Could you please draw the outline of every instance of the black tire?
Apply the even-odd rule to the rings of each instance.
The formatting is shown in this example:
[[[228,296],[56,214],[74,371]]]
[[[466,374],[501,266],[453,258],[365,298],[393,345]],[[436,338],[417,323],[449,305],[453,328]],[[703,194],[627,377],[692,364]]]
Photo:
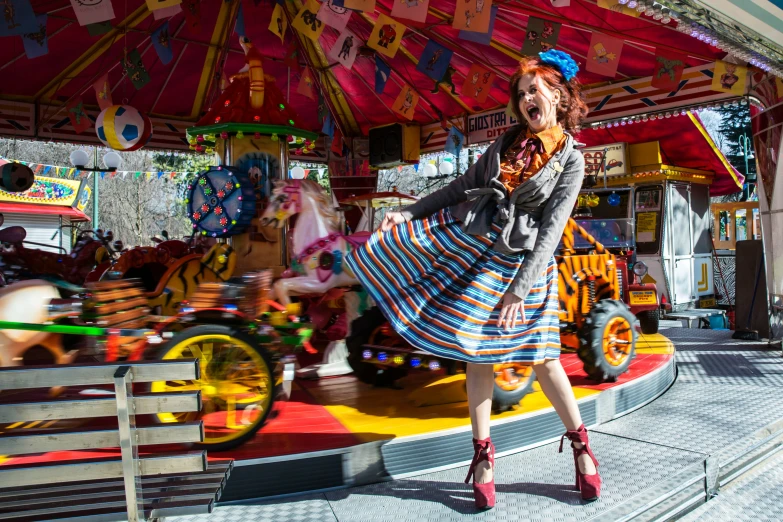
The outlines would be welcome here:
[[[612,300],[603,300],[597,302],[587,317],[579,335],[580,341],[580,348],[577,353],[584,364],[584,369],[590,379],[600,382],[614,382],[621,375],[627,371],[630,364],[636,353],[635,346],[637,335],[634,327],[635,318],[624,302]],[[610,363],[604,351],[604,336],[607,326],[615,319],[622,319],[628,324],[618,332],[630,338],[630,347],[626,350],[622,350],[616,361]],[[612,353],[619,353],[615,349]]]
[[[365,362],[362,355],[364,348],[375,330],[387,322],[379,308],[373,307],[351,323],[351,335],[346,339],[346,346],[349,352],[348,361],[358,379],[365,383],[381,387],[392,387],[395,381],[407,375],[407,369],[400,367],[382,367]]]
[[[217,451],[222,451],[232,449],[243,444],[255,436],[256,432],[261,428],[272,410],[277,390],[275,384],[274,366],[268,353],[265,349],[259,346],[253,338],[235,327],[218,325],[201,325],[186,329],[176,334],[164,345],[157,351],[157,358],[164,359],[167,352],[168,352],[188,339],[198,336],[229,336],[248,345],[260,356],[267,369],[270,379],[270,387],[271,399],[267,407],[247,429],[235,438],[227,441],[217,442],[210,442],[206,435],[203,443],[197,443],[192,446]],[[207,399],[202,390],[202,402],[206,408]],[[161,422],[155,414],[152,418],[157,422]],[[201,420],[200,411],[198,418],[193,420]],[[238,411],[241,406],[237,406]]]
[[[501,387],[496,380],[494,384],[492,404],[493,411],[500,413],[508,410],[518,405],[525,396],[533,390],[533,384],[535,381],[535,375],[531,369],[528,375],[518,375],[520,379],[518,387],[512,390],[507,387]]]
[[[637,314],[637,317],[640,323],[640,328],[642,333],[647,335],[659,333],[660,313],[656,308],[656,310],[644,311]]]

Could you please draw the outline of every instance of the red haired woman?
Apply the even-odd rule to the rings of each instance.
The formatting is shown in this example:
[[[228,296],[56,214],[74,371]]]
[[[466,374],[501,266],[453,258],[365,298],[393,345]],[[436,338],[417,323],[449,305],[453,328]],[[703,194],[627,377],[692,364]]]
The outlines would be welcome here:
[[[346,260],[398,333],[414,346],[438,356],[467,362],[467,390],[475,453],[466,482],[472,477],[477,509],[494,506],[494,447],[490,438],[490,414],[494,378],[493,365],[512,362],[532,365],[542,389],[567,428],[564,436],[572,441],[576,470],[576,485],[585,501],[599,498],[601,481],[569,380],[559,360],[560,350],[557,270],[553,255],[580,190],[585,164],[572,136],[588,112],[576,75],[578,66],[566,53],[553,50],[522,60],[510,82],[511,104],[518,123],[499,137],[463,176],[401,211],[386,214],[379,233]]]

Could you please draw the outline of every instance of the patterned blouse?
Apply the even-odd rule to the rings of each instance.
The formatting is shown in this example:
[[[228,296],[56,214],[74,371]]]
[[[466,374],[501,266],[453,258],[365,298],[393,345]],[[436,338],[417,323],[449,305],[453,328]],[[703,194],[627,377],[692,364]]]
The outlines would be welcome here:
[[[500,180],[510,193],[518,186],[528,180],[542,168],[547,162],[566,142],[566,136],[561,126],[557,125],[539,133],[532,133],[529,129],[517,139],[515,143],[507,150],[500,163]]]

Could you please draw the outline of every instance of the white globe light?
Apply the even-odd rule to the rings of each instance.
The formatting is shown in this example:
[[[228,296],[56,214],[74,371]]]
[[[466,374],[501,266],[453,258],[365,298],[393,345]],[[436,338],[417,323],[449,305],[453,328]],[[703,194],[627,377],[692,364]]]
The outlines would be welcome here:
[[[109,152],[103,156],[103,163],[107,169],[118,169],[122,163],[122,158],[118,153],[114,152]]]
[[[305,172],[303,168],[299,166],[295,166],[291,171],[291,178],[294,179],[304,179],[305,177]]]
[[[423,173],[425,177],[433,177],[437,175],[437,169],[434,164],[428,163],[424,165],[423,169]]]
[[[443,175],[450,175],[453,173],[454,169],[454,165],[449,161],[442,161],[439,167],[439,172]]]
[[[78,167],[84,167],[89,161],[89,157],[86,151],[82,150],[83,149],[79,149],[74,151],[70,155],[70,161],[73,166]]]

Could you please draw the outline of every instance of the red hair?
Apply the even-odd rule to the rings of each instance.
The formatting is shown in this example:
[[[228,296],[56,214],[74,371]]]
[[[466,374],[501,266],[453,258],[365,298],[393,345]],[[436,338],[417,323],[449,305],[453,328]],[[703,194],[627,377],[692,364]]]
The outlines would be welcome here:
[[[511,77],[510,84],[511,108],[515,117],[519,123],[525,124],[525,120],[519,108],[519,101],[520,95],[518,85],[520,78],[527,74],[533,74],[541,78],[551,89],[560,91],[561,95],[556,114],[558,123],[567,131],[571,133],[577,132],[588,112],[588,108],[581,90],[581,84],[574,75],[570,81],[566,81],[563,75],[557,68],[543,63],[536,57],[524,57],[519,63],[519,67]]]

